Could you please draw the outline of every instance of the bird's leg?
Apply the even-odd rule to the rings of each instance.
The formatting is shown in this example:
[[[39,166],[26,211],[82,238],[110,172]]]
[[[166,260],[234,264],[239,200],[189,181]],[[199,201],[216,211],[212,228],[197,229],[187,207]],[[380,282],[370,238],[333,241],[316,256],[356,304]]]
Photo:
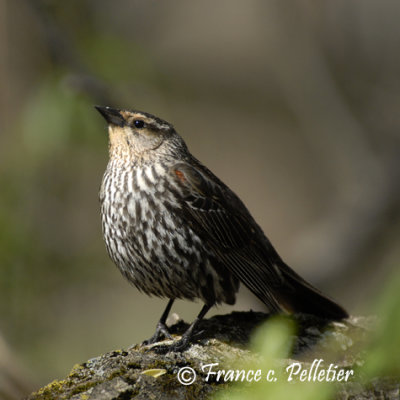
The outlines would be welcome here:
[[[142,345],[147,345],[152,344],[157,342],[163,337],[167,338],[168,339],[172,339],[172,336],[171,336],[165,323],[170,311],[175,299],[170,299],[158,323],[157,322],[156,330],[152,337],[142,342]]]
[[[213,305],[205,304],[196,318],[178,341],[170,345],[162,345],[154,347],[155,348],[151,349],[160,354],[164,354],[171,351],[176,352],[180,352],[185,350],[188,346],[193,336],[193,334],[198,324]]]

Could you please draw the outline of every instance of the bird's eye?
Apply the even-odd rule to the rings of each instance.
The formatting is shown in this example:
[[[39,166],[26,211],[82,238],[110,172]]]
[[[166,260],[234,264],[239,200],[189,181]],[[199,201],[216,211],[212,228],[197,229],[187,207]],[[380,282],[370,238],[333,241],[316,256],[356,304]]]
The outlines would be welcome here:
[[[140,120],[134,120],[134,126],[139,129],[143,128],[145,125],[144,121]]]

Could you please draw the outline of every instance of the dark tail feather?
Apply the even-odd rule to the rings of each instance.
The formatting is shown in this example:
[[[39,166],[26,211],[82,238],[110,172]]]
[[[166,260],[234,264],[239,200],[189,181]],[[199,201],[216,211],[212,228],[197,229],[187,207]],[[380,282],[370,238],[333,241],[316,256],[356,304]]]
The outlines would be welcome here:
[[[278,301],[283,307],[289,311],[299,313],[311,314],[323,319],[332,320],[341,320],[349,317],[348,313],[339,305],[324,295],[317,289],[307,282],[293,271],[292,269],[282,262],[279,266],[286,282],[284,286],[279,288],[276,293],[274,293]]]

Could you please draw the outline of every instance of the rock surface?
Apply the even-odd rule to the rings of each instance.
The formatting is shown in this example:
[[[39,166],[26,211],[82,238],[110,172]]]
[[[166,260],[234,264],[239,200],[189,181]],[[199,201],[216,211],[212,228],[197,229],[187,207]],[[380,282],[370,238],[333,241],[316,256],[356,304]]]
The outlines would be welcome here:
[[[110,352],[73,367],[71,373],[63,380],[53,382],[29,396],[28,400],[61,399],[81,400],[92,399],[100,400],[123,399],[206,399],[211,394],[226,387],[229,383],[206,382],[206,372],[202,368],[205,364],[218,363],[226,369],[234,365],[238,358],[242,364],[256,360],[257,355],[247,349],[250,336],[256,327],[268,318],[267,314],[252,312],[235,312],[229,315],[217,316],[201,322],[195,344],[182,353],[156,354],[151,347],[137,345],[129,349]],[[297,359],[305,366],[310,366],[313,359],[320,358],[323,352],[325,361],[331,357],[340,368],[354,368],[362,362],[360,350],[374,322],[374,318],[352,317],[342,323],[332,323],[324,327],[320,321],[308,316],[295,316],[300,328],[294,340],[294,348],[290,360],[281,360],[284,366]],[[391,381],[375,381],[366,386],[356,383],[345,383],[336,396],[341,399],[354,399],[399,398],[399,383]],[[180,321],[170,328],[171,333],[178,335],[182,334],[188,325]],[[190,367],[185,374],[179,375],[182,381],[190,381],[194,370],[196,377],[192,384],[185,385],[179,382],[178,373],[182,367]]]

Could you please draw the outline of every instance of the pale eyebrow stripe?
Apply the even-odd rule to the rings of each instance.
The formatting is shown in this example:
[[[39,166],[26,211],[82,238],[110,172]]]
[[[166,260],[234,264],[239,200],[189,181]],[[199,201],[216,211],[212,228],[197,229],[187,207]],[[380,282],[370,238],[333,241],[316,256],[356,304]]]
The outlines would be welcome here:
[[[129,116],[127,114],[125,117],[129,122],[130,124],[133,120],[138,119],[142,120],[151,127],[162,130],[166,130],[170,129],[171,125],[166,122],[155,117],[154,118],[148,115],[144,114],[140,112],[136,112],[132,113],[132,111]],[[129,113],[129,110],[124,112]]]

